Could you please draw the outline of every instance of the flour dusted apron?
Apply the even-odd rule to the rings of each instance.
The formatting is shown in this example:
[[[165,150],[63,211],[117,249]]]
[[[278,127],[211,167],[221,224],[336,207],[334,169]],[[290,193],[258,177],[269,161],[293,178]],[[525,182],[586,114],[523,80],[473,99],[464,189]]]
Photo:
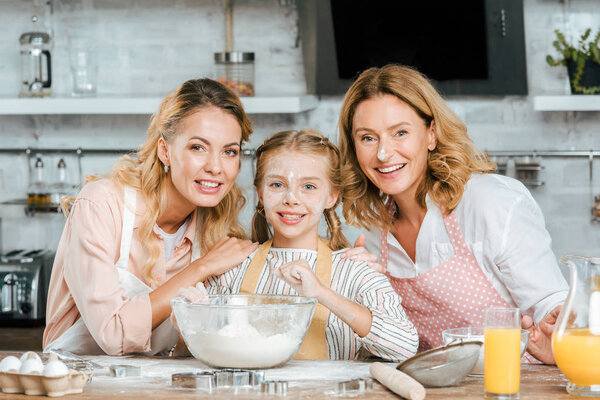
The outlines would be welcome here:
[[[321,304],[317,303],[311,323],[300,349],[294,359],[317,359],[324,360],[328,359],[326,339],[326,325],[329,314],[329,310]],[[241,285],[240,293],[255,293],[258,281],[263,272],[264,268],[270,268],[266,264],[266,260],[272,244],[272,239],[262,244],[252,260],[247,270]],[[332,262],[332,251],[323,239],[319,239],[317,251],[317,257],[315,269],[315,273],[320,282],[327,287],[330,287]]]
[[[136,202],[136,190],[130,187],[125,187],[124,194],[122,235],[120,247],[120,257],[115,265],[119,278],[119,284],[123,291],[122,296],[130,298],[152,292],[152,289],[133,274],[127,271],[135,218]],[[66,350],[76,354],[96,355],[105,353],[96,342],[85,325],[82,316],[75,323],[58,338],[47,346],[43,351],[58,350]],[[161,352],[166,352],[178,342],[179,334],[167,318],[162,324],[152,331],[151,344],[151,351],[142,354],[149,355],[155,355]],[[200,250],[195,239],[192,252],[192,262],[200,257]]]
[[[460,229],[455,213],[444,217],[444,223],[456,255],[436,267],[414,278],[397,278],[386,273],[394,289],[402,297],[402,305],[409,318],[417,329],[420,341],[418,352],[420,352],[443,345],[442,331],[451,328],[474,326],[484,326],[484,314],[486,309],[493,306],[512,307],[491,284],[477,262],[473,254],[468,247]],[[387,270],[388,256],[388,231],[381,231],[380,262]],[[521,362],[536,362],[535,358],[526,353]]]

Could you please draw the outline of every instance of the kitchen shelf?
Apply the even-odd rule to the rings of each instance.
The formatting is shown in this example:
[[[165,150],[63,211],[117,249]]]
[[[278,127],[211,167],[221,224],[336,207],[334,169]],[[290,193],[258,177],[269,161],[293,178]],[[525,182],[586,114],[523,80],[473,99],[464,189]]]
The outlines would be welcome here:
[[[600,111],[600,95],[551,95],[546,96],[534,96],[534,110],[539,111]]]
[[[0,205],[13,205],[20,206],[24,207],[25,214],[28,216],[33,216],[37,213],[50,213],[54,214],[62,212],[61,208],[59,204],[50,203],[46,204],[29,204],[27,199],[16,199],[14,200],[9,200],[1,202],[0,201]]]
[[[39,115],[62,114],[127,114],[131,115],[142,114],[152,114],[157,111],[163,97],[135,97],[103,96],[101,97],[82,98],[68,97],[26,98],[0,98],[0,115]],[[297,95],[299,96],[257,97],[240,97],[245,109],[248,114],[298,113],[316,108],[319,101],[317,95]]]

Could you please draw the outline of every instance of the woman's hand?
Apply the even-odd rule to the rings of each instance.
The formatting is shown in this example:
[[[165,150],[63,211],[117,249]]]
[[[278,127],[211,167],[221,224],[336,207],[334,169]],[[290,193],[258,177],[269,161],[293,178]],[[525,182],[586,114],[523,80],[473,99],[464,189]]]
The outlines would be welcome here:
[[[198,282],[195,287],[193,286],[179,289],[178,295],[193,303],[208,303],[208,293],[203,282]],[[179,338],[177,344],[173,348],[170,355],[175,357],[191,355],[185,343],[173,312],[172,311],[169,318],[171,323],[179,332]]]
[[[325,288],[318,279],[305,259],[299,259],[283,265],[279,268],[272,268],[273,273],[279,278],[283,280],[287,283],[302,296],[311,297],[319,299]]]
[[[200,303],[204,304],[208,303],[208,293],[203,282],[199,282],[194,286],[181,288],[178,293],[178,295],[184,298],[188,301],[194,303]]]
[[[149,295],[152,308],[152,328],[154,329],[170,316],[171,311],[170,300],[178,295],[178,291],[182,288],[197,284],[199,282],[203,282],[209,277],[214,275],[218,276],[240,264],[250,254],[258,247],[258,243],[253,243],[249,240],[243,240],[235,238],[224,237],[206,254],[172,277],[166,282],[152,291]]]
[[[551,311],[536,325],[534,325],[532,318],[528,316],[522,316],[522,328],[530,331],[529,340],[527,350],[529,353],[545,364],[556,364],[552,351],[552,335],[557,319],[563,306],[558,306]]]
[[[179,289],[178,296],[182,297],[188,301],[194,303],[200,303],[204,304],[208,303],[208,293],[205,287],[203,282],[197,282],[196,286],[186,287]],[[178,330],[179,330],[177,322],[173,311],[172,311],[169,318],[172,325]]]
[[[354,243],[354,247],[348,250],[341,254],[341,258],[348,258],[354,261],[363,261],[367,262],[368,266],[373,269],[381,273],[385,273],[386,269],[382,265],[378,263],[378,259],[377,255],[372,254],[366,250],[365,245],[366,240],[364,234],[361,234]]]
[[[232,237],[224,237],[216,243],[212,249],[202,257],[194,262],[198,267],[204,267],[208,276],[218,276],[228,271],[241,263],[254,251],[258,248],[259,244],[248,240],[244,240]]]

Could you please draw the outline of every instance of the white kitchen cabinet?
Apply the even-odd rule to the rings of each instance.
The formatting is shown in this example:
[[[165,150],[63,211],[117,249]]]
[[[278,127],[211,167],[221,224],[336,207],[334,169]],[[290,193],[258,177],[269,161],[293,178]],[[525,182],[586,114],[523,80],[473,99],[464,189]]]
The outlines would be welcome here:
[[[119,114],[123,115],[152,114],[157,111],[164,96],[158,97],[116,97],[103,96],[101,97],[80,98],[66,97],[31,98],[0,98],[0,115],[38,115],[61,114]],[[316,108],[319,101],[317,95],[300,95],[296,96],[258,97],[241,97],[245,109],[248,114],[299,113]]]

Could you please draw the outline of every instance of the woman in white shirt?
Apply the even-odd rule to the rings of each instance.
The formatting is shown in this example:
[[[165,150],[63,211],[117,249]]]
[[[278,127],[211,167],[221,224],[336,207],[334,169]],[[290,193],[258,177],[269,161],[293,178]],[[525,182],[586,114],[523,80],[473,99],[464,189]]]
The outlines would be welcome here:
[[[358,224],[368,230],[366,248],[380,257],[380,261],[394,287],[403,299],[403,306],[420,334],[420,351],[442,344],[441,332],[447,328],[483,325],[484,310],[492,305],[519,307],[523,315],[522,326],[531,331],[528,351],[544,363],[554,363],[550,341],[552,329],[566,295],[568,287],[559,270],[550,246],[551,240],[545,228],[543,215],[527,189],[520,182],[507,177],[491,174],[496,168],[483,153],[477,150],[468,136],[466,128],[424,76],[409,67],[390,65],[381,68],[372,68],[362,73],[346,94],[340,117],[340,149],[345,160],[344,216],[348,222]]]

